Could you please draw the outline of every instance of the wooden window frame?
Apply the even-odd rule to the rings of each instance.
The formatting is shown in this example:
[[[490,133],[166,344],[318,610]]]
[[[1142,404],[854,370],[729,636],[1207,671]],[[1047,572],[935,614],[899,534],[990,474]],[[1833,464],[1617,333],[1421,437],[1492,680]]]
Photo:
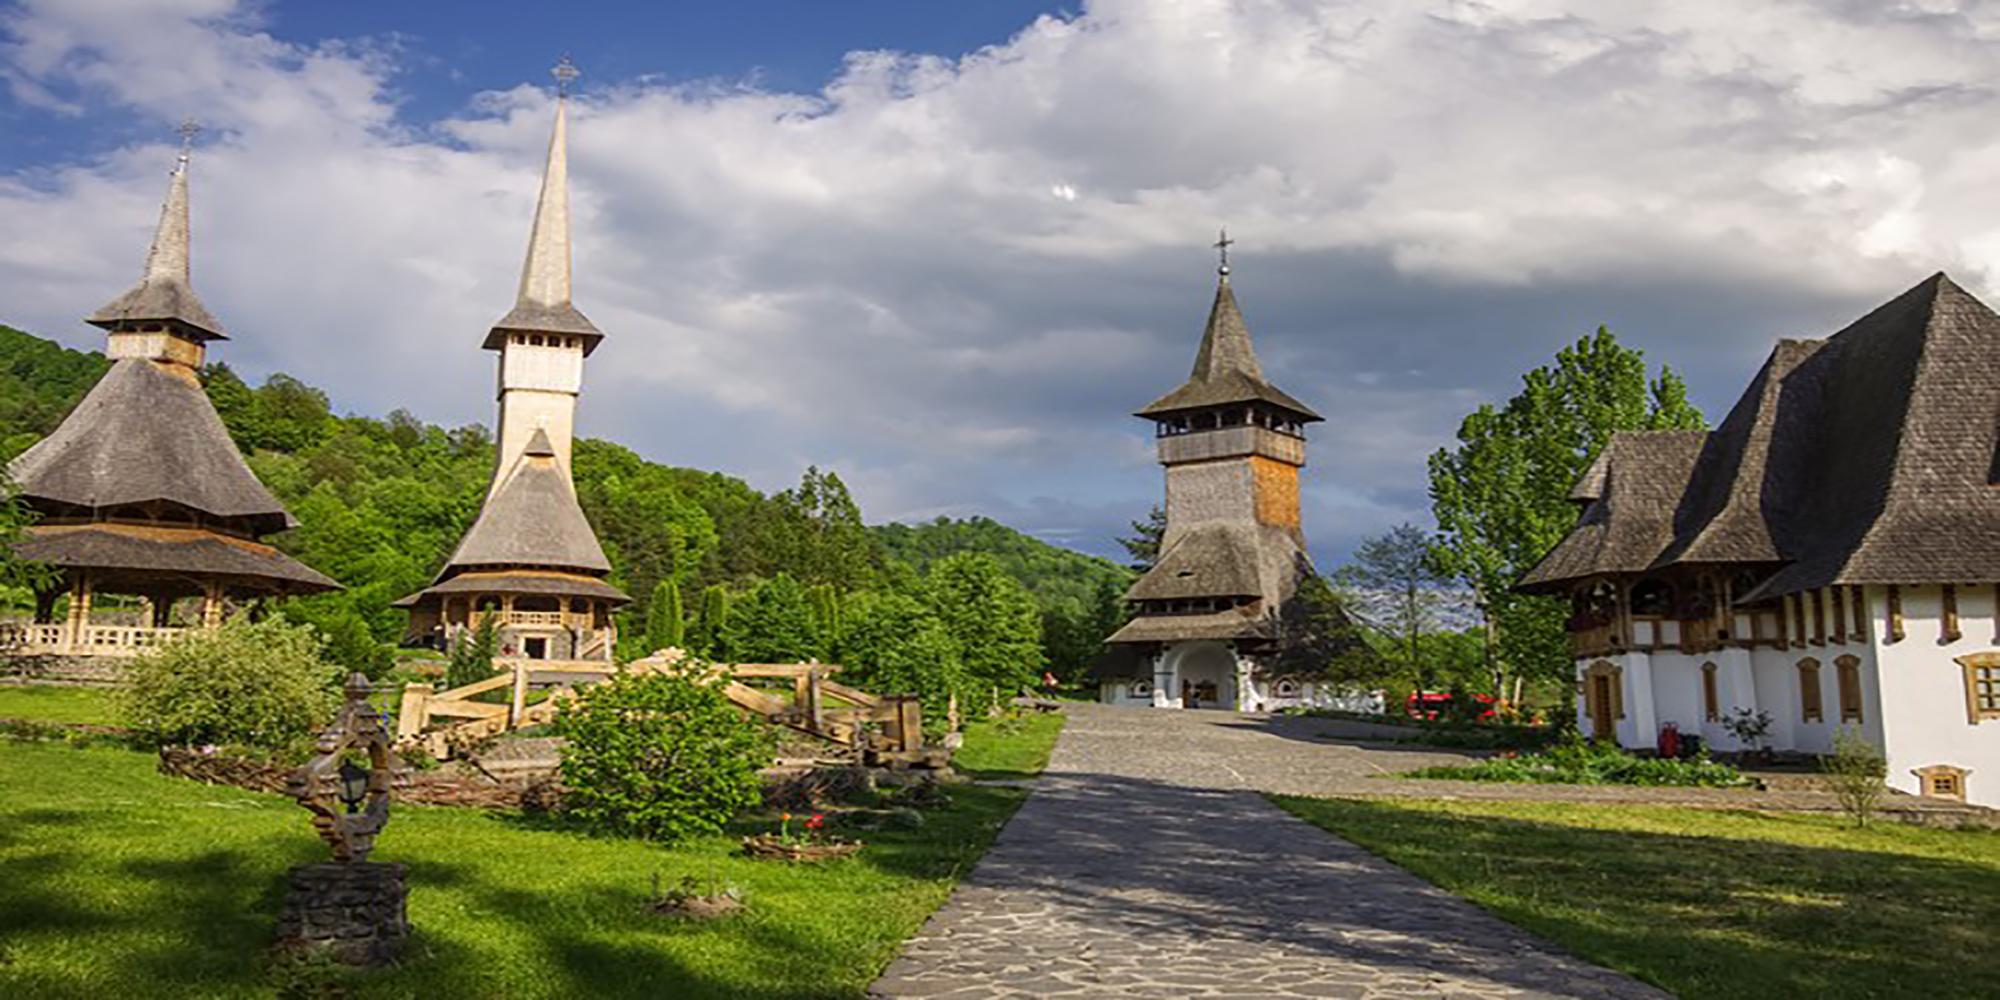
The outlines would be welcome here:
[[[2000,651],[1985,651],[1955,658],[1963,671],[1969,724],[1976,725],[1989,721],[2000,720],[2000,700],[1995,700],[1991,708],[1982,708],[1980,704],[1979,687],[1982,682],[2000,687]],[[2000,699],[2000,693],[1996,693],[1996,699]]]
[[[1902,641],[1905,637],[1904,619],[1899,585],[1889,584],[1886,589],[1888,624],[1888,632],[1887,641],[1892,644]]]
[[[1704,718],[1706,722],[1718,722],[1721,716],[1718,683],[1718,666],[1711,661],[1703,663],[1700,669],[1701,676]]]
[[[1941,629],[1940,644],[1947,644],[1958,641],[1962,637],[1962,633],[1957,601],[1956,585],[1947,583],[1941,586]]]
[[[1801,721],[1811,723],[1825,723],[1823,692],[1820,682],[1820,663],[1816,658],[1807,657],[1797,662],[1796,667],[1799,685]]]
[[[1836,675],[1840,717],[1842,724],[1852,723],[1859,724],[1864,722],[1863,690],[1860,673],[1860,658],[1850,655],[1843,655],[1835,660]]]
[[[1919,779],[1919,795],[1924,797],[1950,799],[1962,802],[1966,800],[1966,776],[1971,773],[1968,769],[1942,764],[1935,764],[1911,770]]]
[[[1832,622],[1832,640],[1838,644],[1845,644],[1847,640],[1847,630],[1846,593],[1845,588],[1837,586],[1828,589],[1831,606],[1830,615]]]
[[[1612,706],[1614,719],[1625,719],[1626,713],[1623,698],[1622,667],[1607,660],[1599,659],[1586,668],[1582,676],[1584,689],[1583,696],[1586,717],[1594,719],[1594,708],[1591,704],[1589,688],[1593,678],[1600,675],[1608,675],[1611,681]]]
[[[1856,585],[1849,588],[1853,627],[1852,631],[1856,642],[1866,642],[1869,634],[1868,623],[1868,613],[1865,587]]]
[[[1826,637],[1825,607],[1823,599],[1823,590],[1814,588],[1811,592],[1811,611],[1812,633],[1810,644],[1817,646],[1824,646]]]

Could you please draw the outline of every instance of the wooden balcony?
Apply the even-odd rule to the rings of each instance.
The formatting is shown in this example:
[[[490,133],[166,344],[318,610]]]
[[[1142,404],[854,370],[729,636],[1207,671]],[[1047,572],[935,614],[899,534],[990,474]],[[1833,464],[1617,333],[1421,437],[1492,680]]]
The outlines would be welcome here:
[[[49,655],[130,657],[163,644],[191,630],[183,627],[156,627],[86,624],[76,628],[67,623],[18,623],[0,623],[0,655],[23,656]]]

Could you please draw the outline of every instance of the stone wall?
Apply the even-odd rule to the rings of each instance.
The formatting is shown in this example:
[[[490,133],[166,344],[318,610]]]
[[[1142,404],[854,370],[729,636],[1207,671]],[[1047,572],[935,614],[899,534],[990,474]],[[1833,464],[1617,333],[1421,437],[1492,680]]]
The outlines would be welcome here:
[[[25,655],[0,657],[0,683],[26,683],[89,686],[116,686],[122,679],[124,668],[131,661],[128,657],[110,656]]]

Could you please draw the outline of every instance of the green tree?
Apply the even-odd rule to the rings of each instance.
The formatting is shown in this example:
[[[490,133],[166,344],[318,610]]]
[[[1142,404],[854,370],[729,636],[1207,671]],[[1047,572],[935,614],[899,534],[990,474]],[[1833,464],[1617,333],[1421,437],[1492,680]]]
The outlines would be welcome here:
[[[1688,401],[1680,376],[1664,368],[1649,382],[1642,352],[1619,345],[1608,329],[1602,328],[1559,352],[1554,362],[1525,374],[1521,391],[1503,406],[1483,405],[1461,423],[1455,448],[1441,449],[1430,457],[1430,494],[1440,535],[1433,553],[1438,567],[1472,589],[1486,622],[1489,668],[1499,688],[1509,674],[1556,681],[1568,678],[1570,663],[1563,627],[1567,607],[1561,600],[1513,593],[1511,586],[1568,532],[1577,517],[1567,493],[1614,433],[1621,430],[1702,428],[1704,418]]]
[[[792,662],[808,660],[820,649],[813,613],[805,588],[789,574],[781,573],[761,582],[730,612],[736,656],[744,662]]]
[[[1439,589],[1452,578],[1439,570],[1433,557],[1434,539],[1413,524],[1404,523],[1383,534],[1362,540],[1351,561],[1335,574],[1348,612],[1389,639],[1385,651],[1390,665],[1414,677],[1420,690],[1431,690],[1435,673],[1422,654],[1422,637],[1436,629],[1444,596]]]
[[[1130,568],[1142,572],[1148,570],[1157,562],[1167,523],[1166,514],[1163,507],[1154,504],[1145,519],[1129,522],[1133,535],[1117,538],[1118,543],[1124,548],[1131,560]]]
[[[680,589],[677,583],[671,580],[663,580],[656,585],[647,611],[646,624],[647,655],[663,649],[684,647],[685,626]]]
[[[840,681],[880,694],[916,694],[921,702],[926,733],[936,736],[948,729],[948,710],[952,696],[969,697],[958,649],[930,606],[905,594],[877,593],[859,596],[848,611],[838,652],[843,669]]]
[[[445,685],[447,689],[460,687],[490,678],[495,673],[494,660],[499,648],[499,637],[495,620],[491,615],[482,617],[477,627],[459,633],[452,647],[447,665]]]
[[[737,711],[720,691],[721,678],[703,679],[703,664],[691,663],[682,671],[619,675],[604,683],[585,686],[559,710],[552,729],[564,739],[561,766],[565,812],[599,829],[670,843],[700,834],[720,832],[729,819],[760,801],[762,768],[770,765],[776,744],[770,727]]]
[[[211,630],[191,631],[127,666],[126,684],[117,694],[117,706],[124,724],[163,745],[234,745],[274,751],[295,751],[319,728],[331,720],[338,703],[338,669],[323,658],[323,642],[314,628],[273,617],[255,623],[240,615]]]
[[[874,539],[865,527],[858,507],[837,473],[808,467],[799,485],[772,498],[794,523],[789,570],[809,584],[830,584],[842,590],[857,590],[873,585],[879,573],[881,558]]]
[[[731,594],[725,586],[718,584],[706,588],[703,593],[701,610],[690,637],[690,647],[693,652],[719,662],[733,661],[738,658],[732,621]]]
[[[1032,598],[992,557],[978,553],[960,553],[934,564],[925,582],[930,605],[958,649],[972,697],[968,707],[981,708],[993,705],[995,695],[1005,699],[1037,684],[1042,665],[1040,645],[1040,615]]]
[[[1379,663],[1336,592],[1325,578],[1315,573],[1304,576],[1292,596],[1281,605],[1275,621],[1275,669],[1280,673],[1296,674],[1340,682],[1372,681],[1380,672]]]
[[[823,662],[832,662],[840,645],[841,634],[844,626],[841,593],[830,584],[819,584],[810,589],[809,596],[816,645],[814,655]]]

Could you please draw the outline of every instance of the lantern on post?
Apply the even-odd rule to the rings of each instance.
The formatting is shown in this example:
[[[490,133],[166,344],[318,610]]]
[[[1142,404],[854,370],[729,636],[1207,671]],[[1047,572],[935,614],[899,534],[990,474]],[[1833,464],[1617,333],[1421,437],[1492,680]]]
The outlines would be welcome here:
[[[406,865],[365,860],[388,819],[390,792],[397,779],[390,732],[384,717],[367,702],[372,689],[366,678],[357,673],[348,678],[338,719],[315,740],[315,756],[288,776],[288,793],[313,814],[313,827],[332,848],[333,861],[297,866],[289,874],[290,889],[279,922],[278,944],[282,950],[328,950],[337,960],[354,965],[375,965],[395,960],[408,936]],[[364,767],[351,759],[357,755],[367,761]]]

